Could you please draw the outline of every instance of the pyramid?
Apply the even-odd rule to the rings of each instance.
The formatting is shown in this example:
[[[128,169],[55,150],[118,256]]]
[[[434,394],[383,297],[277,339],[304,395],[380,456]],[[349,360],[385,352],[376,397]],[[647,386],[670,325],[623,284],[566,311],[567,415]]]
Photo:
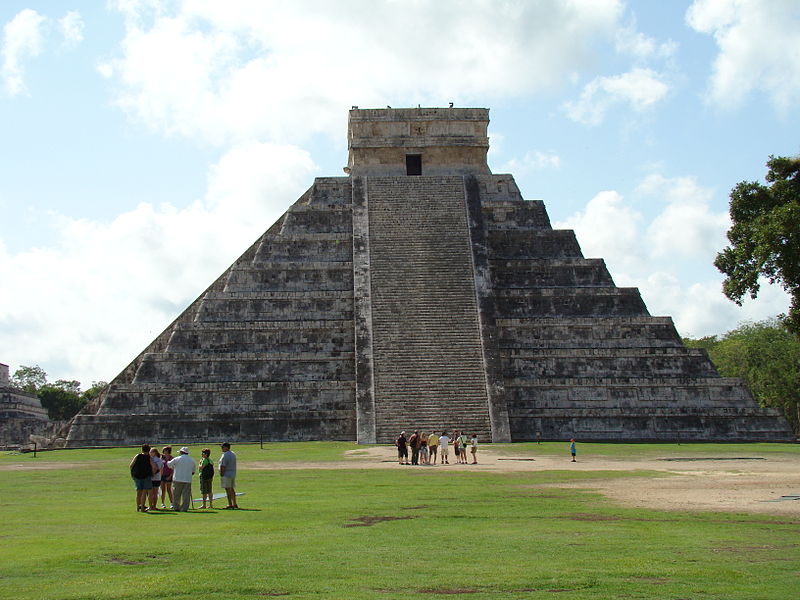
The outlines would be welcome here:
[[[319,178],[257,241],[111,382],[106,394],[74,419],[68,437],[68,446],[136,444],[143,441],[186,442],[281,440],[353,440],[366,444],[392,441],[401,430],[463,430],[495,442],[558,439],[641,441],[672,440],[791,440],[790,428],[775,410],[759,408],[741,381],[720,377],[703,350],[684,348],[670,318],[650,316],[637,289],[616,287],[602,259],[584,258],[573,231],[552,229],[543,201],[524,201],[512,175],[490,173],[487,163],[489,110],[473,108],[352,109],[349,116],[347,176]]]

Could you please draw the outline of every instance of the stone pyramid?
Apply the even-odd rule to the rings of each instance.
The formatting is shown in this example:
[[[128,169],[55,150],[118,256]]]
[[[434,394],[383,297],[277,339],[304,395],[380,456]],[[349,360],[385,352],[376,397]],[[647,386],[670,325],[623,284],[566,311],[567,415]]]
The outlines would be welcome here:
[[[511,175],[493,175],[486,164],[488,109],[358,109],[350,110],[347,177],[317,178],[310,189],[116,378],[100,401],[75,418],[68,437],[69,446],[177,442],[284,440],[356,440],[362,443],[391,442],[401,430],[439,431],[457,429],[497,442],[540,439],[623,440],[791,440],[789,425],[773,410],[760,409],[740,381],[720,377],[703,351],[684,348],[670,318],[650,316],[636,288],[617,288],[601,259],[584,259],[573,231],[552,229],[542,201],[524,201]]]

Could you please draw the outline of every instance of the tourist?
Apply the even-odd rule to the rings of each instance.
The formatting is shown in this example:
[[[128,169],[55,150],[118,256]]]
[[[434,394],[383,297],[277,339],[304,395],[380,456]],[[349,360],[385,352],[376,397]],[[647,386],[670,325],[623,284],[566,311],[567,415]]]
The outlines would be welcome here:
[[[472,464],[477,464],[477,460],[476,456],[478,447],[477,434],[473,433],[471,439],[471,452],[473,461]]]
[[[420,435],[420,459],[422,464],[429,464],[428,445],[428,437],[427,433],[423,432]]]
[[[454,454],[457,461],[457,465],[461,463],[460,442],[460,437],[458,431],[454,431],[454,434],[451,440],[453,444]]]
[[[570,453],[572,458],[571,462],[576,462],[576,444],[574,438],[570,440]]]
[[[183,446],[179,451],[179,456],[169,461],[168,464],[173,470],[173,502],[175,511],[184,512],[188,511],[189,506],[192,499],[191,487],[192,479],[196,469],[196,463],[189,455],[189,449]]]
[[[150,458],[152,465],[153,472],[151,477],[152,487],[149,493],[149,500],[150,510],[156,510],[158,498],[159,490],[162,483],[162,473],[163,461],[157,448],[151,448],[150,453]]]
[[[235,485],[235,480],[237,469],[237,458],[235,453],[230,450],[231,444],[227,442],[221,444],[222,454],[219,461],[219,469],[221,485],[225,490],[228,504],[224,509],[239,509],[236,498]]]
[[[407,439],[404,431],[402,431],[400,435],[397,439],[395,443],[398,451],[398,456],[399,464],[403,465],[408,464],[408,460]]]
[[[173,459],[171,446],[164,446],[162,449],[162,461],[163,461],[161,477],[161,508],[166,509],[165,500],[168,495],[169,501],[169,509],[172,510],[174,509],[172,486],[173,469],[169,467],[168,462]]]
[[[449,464],[448,453],[448,444],[450,439],[447,434],[447,432],[443,432],[439,439],[440,464]]]
[[[150,446],[144,443],[141,447],[141,452],[134,456],[130,464],[130,472],[135,484],[136,494],[137,512],[148,512],[147,501],[149,492],[152,488],[152,479],[153,469],[150,457]]]
[[[200,482],[200,488],[202,496],[202,504],[200,508],[204,509],[207,507],[206,502],[208,502],[208,508],[213,508],[212,482],[214,474],[214,467],[213,463],[210,459],[210,449],[207,448],[202,450],[200,463],[198,467]]]
[[[419,444],[420,440],[418,432],[416,430],[409,439],[409,444],[411,448],[412,455],[411,464],[414,465],[418,465],[419,453]]]
[[[428,438],[429,456],[430,454],[429,464],[436,464],[437,457],[437,453],[439,442],[439,438],[433,431]]]
[[[468,439],[465,433],[461,433],[459,437],[459,442],[460,456],[462,464],[467,464],[467,449]]]

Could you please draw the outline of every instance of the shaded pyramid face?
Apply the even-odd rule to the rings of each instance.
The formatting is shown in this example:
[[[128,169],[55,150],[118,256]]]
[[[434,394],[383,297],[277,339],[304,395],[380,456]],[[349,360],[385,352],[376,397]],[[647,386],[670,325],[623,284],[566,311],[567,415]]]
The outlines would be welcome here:
[[[739,380],[720,378],[703,351],[684,348],[669,317],[651,317],[635,288],[616,288],[602,260],[584,258],[572,231],[552,230],[543,202],[523,200],[511,175],[492,175],[485,165],[487,111],[480,109],[403,109],[386,111],[351,111],[349,177],[320,179],[125,370],[111,384],[101,403],[75,418],[67,441],[70,446],[234,440],[356,440],[363,443],[390,442],[402,431],[463,431],[488,441],[580,438],[586,440],[791,440],[789,425],[774,411],[759,409]]]

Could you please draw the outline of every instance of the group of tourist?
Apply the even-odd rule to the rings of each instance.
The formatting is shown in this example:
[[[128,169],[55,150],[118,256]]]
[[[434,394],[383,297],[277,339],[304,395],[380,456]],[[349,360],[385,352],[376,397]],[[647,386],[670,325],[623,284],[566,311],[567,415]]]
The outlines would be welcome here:
[[[195,472],[199,472],[200,488],[202,496],[202,504],[199,509],[213,508],[212,483],[215,471],[210,449],[206,448],[202,450],[199,466],[192,457],[188,446],[180,448],[178,457],[172,457],[172,446],[164,446],[161,451],[143,443],[140,453],[134,457],[130,464],[130,472],[135,484],[137,512],[147,512],[157,510],[159,489],[161,493],[161,510],[166,510],[169,501],[169,510],[186,512],[193,503],[191,485]],[[226,442],[221,445],[222,453],[218,463],[221,485],[225,490],[228,504],[224,509],[238,509],[235,490],[236,456],[230,449],[230,443]]]
[[[477,437],[474,433],[469,437],[464,433],[455,430],[451,438],[445,430],[440,436],[430,433],[414,431],[409,438],[404,430],[395,442],[398,452],[398,457],[400,465],[436,465],[438,458],[439,464],[449,464],[449,451],[451,443],[457,464],[468,464],[467,455],[467,447],[469,446],[473,464],[477,464],[477,458],[478,442]],[[409,447],[411,451],[411,459],[409,463]]]

